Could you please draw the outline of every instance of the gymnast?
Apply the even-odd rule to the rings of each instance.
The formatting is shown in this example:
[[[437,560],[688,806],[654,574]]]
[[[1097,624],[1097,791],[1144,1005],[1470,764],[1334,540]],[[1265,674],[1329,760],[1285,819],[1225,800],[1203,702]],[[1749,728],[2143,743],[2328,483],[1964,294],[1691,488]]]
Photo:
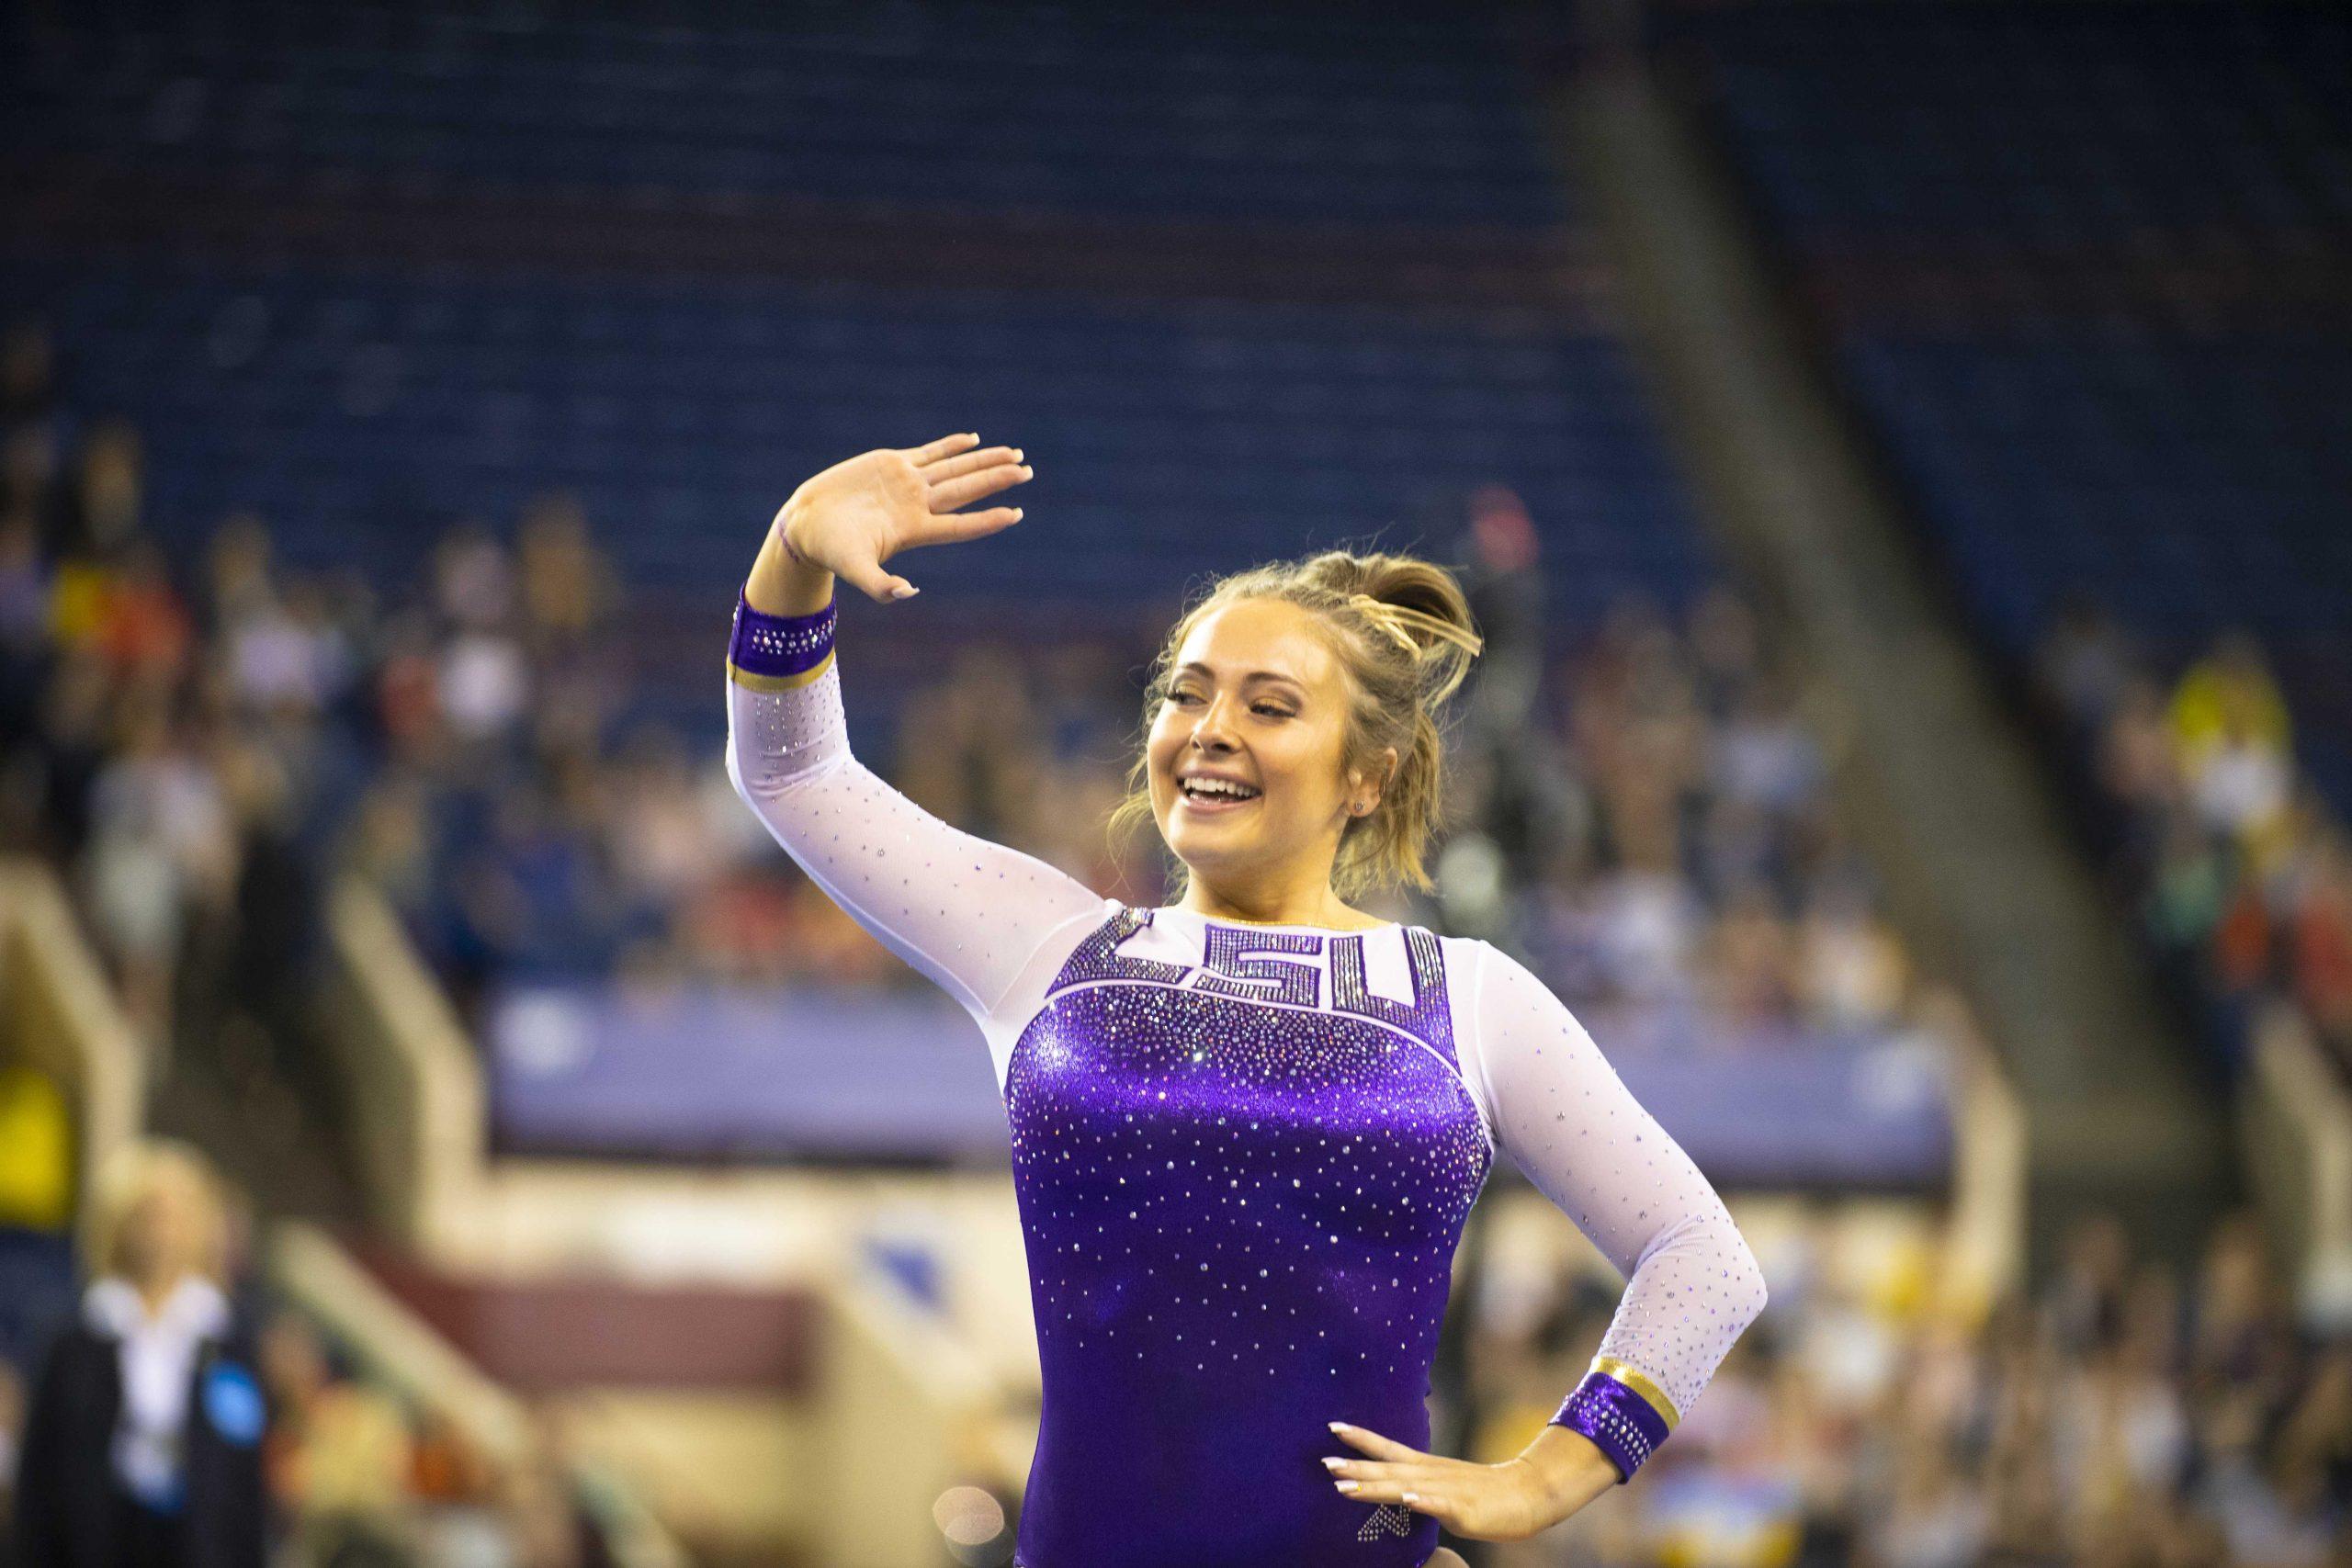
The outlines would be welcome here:
[[[1690,1409],[1767,1294],[1758,1264],[1709,1180],[1630,1093],[1571,1011],[1525,966],[1490,943],[1374,918],[1345,901],[1397,883],[1430,887],[1422,864],[1440,807],[1440,710],[1481,646],[1461,590],[1445,568],[1402,555],[1329,552],[1228,575],[1183,610],[1151,668],[1143,743],[1115,821],[1152,819],[1184,874],[1178,903],[1142,908],[1098,895],[1055,867],[937,820],[889,786],[849,751],[835,651],[835,577],[884,604],[918,592],[887,563],[907,548],[977,539],[1019,523],[1019,508],[964,509],[1032,478],[1022,452],[964,434],[855,456],[807,479],[778,512],[736,604],[727,668],[729,780],[783,848],[847,914],[968,1010],[985,1037],[1006,1109],[1043,1375],[1041,1426],[1018,1526],[1016,1568],[1397,1568],[1459,1562],[1438,1535],[1501,1542],[1535,1535],[1628,1479]],[[1428,1453],[1430,1381],[1457,1240],[1499,1149],[1626,1275],[1626,1289],[1589,1371],[1524,1452],[1491,1466]]]

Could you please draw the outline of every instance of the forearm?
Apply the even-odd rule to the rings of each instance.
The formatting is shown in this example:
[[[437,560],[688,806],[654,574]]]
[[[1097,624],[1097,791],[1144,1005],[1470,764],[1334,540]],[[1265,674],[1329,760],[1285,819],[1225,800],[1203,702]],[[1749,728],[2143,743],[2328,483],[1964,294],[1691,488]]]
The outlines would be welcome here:
[[[775,615],[752,605],[749,584],[738,612],[727,661],[728,770],[731,784],[776,840],[844,912],[979,1018],[986,1018],[1046,940],[1065,926],[1102,919],[1105,899],[1052,865],[963,832],[922,810],[859,761],[850,751],[833,641],[837,615],[828,606],[802,615]]]
[[[751,608],[769,615],[805,616],[820,613],[834,597],[834,573],[800,558],[786,540],[786,525],[796,512],[797,494],[778,512],[741,592]]]

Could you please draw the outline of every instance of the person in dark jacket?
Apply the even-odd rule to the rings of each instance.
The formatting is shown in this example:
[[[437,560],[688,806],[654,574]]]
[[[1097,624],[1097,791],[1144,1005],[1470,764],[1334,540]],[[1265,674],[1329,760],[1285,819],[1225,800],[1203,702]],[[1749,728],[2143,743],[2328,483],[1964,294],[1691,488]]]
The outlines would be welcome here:
[[[52,1341],[35,1378],[19,1458],[18,1549],[24,1568],[262,1568],[267,1527],[261,1454],[269,1413],[254,1369],[253,1337],[224,1294],[228,1226],[217,1183],[201,1155],[181,1144],[156,1141],[128,1148],[100,1183],[87,1285],[77,1315]]]

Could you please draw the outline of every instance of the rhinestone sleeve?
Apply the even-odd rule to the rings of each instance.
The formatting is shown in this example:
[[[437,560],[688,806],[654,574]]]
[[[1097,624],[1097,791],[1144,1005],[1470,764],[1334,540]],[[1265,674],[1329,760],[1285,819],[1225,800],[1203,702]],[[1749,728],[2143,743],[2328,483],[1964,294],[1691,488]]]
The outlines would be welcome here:
[[[1533,1185],[1567,1214],[1628,1281],[1586,1384],[1605,1379],[1607,1389],[1580,1386],[1561,1409],[1575,1428],[1600,1439],[1581,1422],[1601,1427],[1604,1409],[1656,1446],[1690,1408],[1737,1337],[1762,1310],[1768,1297],[1762,1271],[1715,1190],[1687,1155],[1634,1097],[1574,1014],[1524,964],[1483,942],[1469,1065],[1488,1102],[1498,1142]],[[1619,1452],[1639,1458],[1628,1438]],[[1655,1418],[1651,1427],[1628,1398]]]
[[[834,640],[835,605],[810,616],[769,616],[752,609],[739,596],[727,663],[728,738],[725,759],[730,783],[781,847],[854,920],[988,1024],[1030,961],[1058,931],[1101,919],[1108,901],[1053,865],[956,829],[921,808],[861,762],[850,750]]]

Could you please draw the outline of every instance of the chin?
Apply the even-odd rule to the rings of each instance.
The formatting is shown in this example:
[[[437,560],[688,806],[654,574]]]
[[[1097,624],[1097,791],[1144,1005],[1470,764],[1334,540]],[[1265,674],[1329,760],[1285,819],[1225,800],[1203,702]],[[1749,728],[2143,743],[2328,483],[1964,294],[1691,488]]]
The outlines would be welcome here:
[[[1257,834],[1227,834],[1217,828],[1187,824],[1179,827],[1175,836],[1170,839],[1170,849],[1189,865],[1198,868],[1241,865],[1263,858]]]

